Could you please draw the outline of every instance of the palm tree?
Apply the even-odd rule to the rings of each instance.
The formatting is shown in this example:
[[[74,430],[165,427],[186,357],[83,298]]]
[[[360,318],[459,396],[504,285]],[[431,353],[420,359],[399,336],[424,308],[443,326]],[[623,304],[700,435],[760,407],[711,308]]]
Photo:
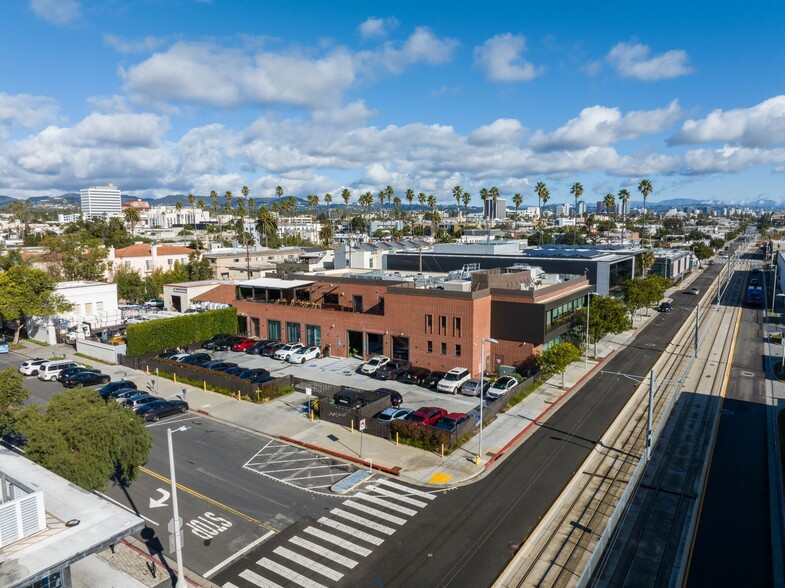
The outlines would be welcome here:
[[[313,217],[315,207],[317,206],[319,202],[319,198],[316,194],[311,194],[307,196],[307,200],[309,207],[311,210],[311,214]]]
[[[424,192],[420,192],[417,197],[419,203],[421,207],[425,206],[427,200],[427,196]],[[421,237],[424,237],[424,216],[421,216]]]
[[[177,215],[177,224],[182,224],[181,218],[181,214],[183,206],[182,202],[178,200],[175,204],[175,208]]]
[[[621,189],[618,194],[619,199],[622,204],[622,214],[623,218],[622,235],[622,239],[621,244],[624,245],[624,235],[626,228],[626,212],[628,203],[630,198],[630,192],[626,189]]]
[[[428,205],[431,210],[432,234],[431,236],[435,238],[437,233],[437,224],[436,213],[435,209],[437,201],[435,195],[432,194],[427,196]]]
[[[240,213],[240,218],[242,225],[242,236],[246,251],[246,267],[248,280],[252,277],[250,266],[250,251],[245,229],[245,224],[244,220],[246,211],[243,203],[242,207],[238,205],[238,210]],[[253,214],[253,209],[255,202],[253,198],[249,198],[249,188],[244,184],[241,189],[241,193],[244,199],[246,199],[248,207],[247,213],[250,218]]]
[[[405,198],[409,205],[409,215],[411,218],[411,224],[412,222],[411,230],[412,236],[414,231],[414,217],[411,210],[412,206],[415,196],[413,189],[409,188],[405,192]]]
[[[603,200],[605,208],[605,213],[609,216],[614,213],[610,212],[615,208],[615,196],[611,193],[607,193]],[[606,239],[610,240],[606,233]]]
[[[342,191],[341,196],[345,203],[346,207],[346,215],[348,218],[348,208],[351,197],[351,192],[348,188],[344,188]]]
[[[515,193],[512,199],[515,206],[515,218],[514,231],[517,230],[517,222],[519,218],[518,210],[521,205],[523,201],[523,196],[519,193]]]
[[[538,211],[540,226],[541,226],[540,245],[542,245],[542,234],[543,218],[542,207],[547,201],[549,197],[549,192],[545,183],[540,181],[536,184],[534,189],[538,196]]]
[[[400,218],[402,201],[401,201],[400,197],[396,196],[397,197],[394,197],[393,201],[395,208],[395,214],[396,220]]]
[[[187,195],[187,200],[192,210],[192,221],[195,231],[196,227],[195,206],[196,200],[195,196],[192,194]]]
[[[139,221],[141,217],[139,211],[136,207],[132,206],[128,206],[123,213],[125,221],[131,225],[132,233],[132,239],[135,235],[135,226]]]
[[[379,200],[380,206],[383,213],[383,209],[386,198],[386,191],[384,190],[380,190],[382,191],[379,191],[377,196]]]
[[[221,243],[223,240],[222,231],[222,227],[220,211],[219,198],[216,191],[210,191],[210,198],[212,202],[212,209],[218,221],[219,229],[219,239]]]
[[[455,185],[452,190],[452,194],[456,201],[458,209],[458,215],[460,218],[460,212],[461,200],[463,192],[461,185]]]
[[[573,234],[574,238],[573,241],[573,245],[575,245],[577,241],[577,215],[578,199],[582,196],[583,192],[583,187],[580,182],[575,182],[570,189],[570,193],[574,195],[575,203],[575,221]]]
[[[389,185],[388,184],[384,190],[388,206],[391,204],[393,197],[395,192],[393,187]]]
[[[644,235],[647,231],[646,228],[646,200],[649,193],[653,192],[653,188],[651,182],[647,179],[644,178],[638,185],[638,190],[643,196],[644,205],[643,208],[643,217],[644,225],[643,229]],[[651,239],[649,239],[649,247],[651,247]]]
[[[368,191],[360,196],[359,202],[362,208],[365,209],[366,213],[369,213],[370,208],[373,203],[373,196],[372,192]],[[368,229],[370,228],[369,225],[370,223],[368,221]],[[365,217],[363,213],[363,219],[365,220]],[[363,229],[365,229],[365,221]]]
[[[275,189],[275,193],[277,198],[279,199],[283,198],[284,194],[284,189],[282,186],[278,185]]]
[[[486,203],[490,196],[490,191],[484,187],[480,189],[480,197],[483,203],[483,219],[486,219],[486,225],[487,223],[487,208]]]
[[[278,226],[276,217],[266,206],[262,206],[259,210],[256,218],[255,227],[258,232],[264,237],[265,243],[265,248],[269,248],[269,237],[277,235]]]
[[[330,220],[330,208],[332,200],[332,196],[329,192],[324,195],[324,201],[327,207],[328,211],[328,220]]]
[[[331,243],[333,236],[333,229],[331,223],[327,222],[322,225],[319,232],[319,237],[321,241],[325,247],[329,247]]]
[[[206,204],[204,200],[200,198],[197,203],[197,206],[200,210],[203,213],[206,207]],[[209,252],[210,246],[210,233],[209,229],[210,229],[209,225],[205,224],[205,230],[207,235],[208,241],[208,245],[207,249]]]

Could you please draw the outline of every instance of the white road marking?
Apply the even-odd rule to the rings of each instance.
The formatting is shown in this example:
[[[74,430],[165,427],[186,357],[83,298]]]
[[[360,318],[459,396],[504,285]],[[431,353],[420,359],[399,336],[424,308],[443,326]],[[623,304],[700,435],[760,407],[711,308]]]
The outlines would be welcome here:
[[[350,569],[352,569],[356,566],[358,562],[320,545],[298,536],[295,536],[290,539],[290,542],[324,557],[328,557],[333,561]]]
[[[201,575],[207,579],[216,572],[232,562],[235,561],[241,557],[246,553],[267,539],[275,533],[275,531],[269,531],[269,532],[255,540],[225,560],[215,566],[203,574]]]
[[[310,570],[338,582],[345,574],[331,569],[313,560],[284,547],[280,546],[272,550],[275,554],[288,559]]]
[[[411,516],[418,514],[416,510],[398,505],[385,499],[360,492],[355,495],[354,498],[358,498],[364,500],[389,508],[397,512]]]
[[[285,478],[287,481],[291,481],[307,479],[316,478],[322,478],[326,477],[333,478],[337,476],[345,476],[347,472],[342,472],[338,473],[318,475],[312,475],[314,476],[309,475],[302,477],[293,477],[289,476]],[[297,470],[300,471],[308,471],[306,470]]]
[[[150,428],[162,426],[170,426],[175,423],[179,423],[193,421],[198,420],[202,417],[198,416],[194,416],[192,417],[175,419],[169,418],[164,417],[164,420],[157,421],[146,425],[147,428]]]
[[[371,550],[353,543],[331,533],[315,527],[306,527],[304,532],[336,545],[363,557],[367,557],[372,552]]]
[[[368,489],[384,496],[386,496],[405,503],[420,507],[425,507],[429,503],[392,492],[374,485],[368,485]]]
[[[272,470],[264,469],[265,473],[275,473],[291,471],[308,471],[318,469],[330,468],[334,468],[335,466],[331,464],[326,465],[310,466],[303,468],[304,467],[288,468]],[[347,473],[344,471],[340,473]]]
[[[384,539],[375,536],[342,523],[322,516],[317,522],[320,524],[333,528],[346,534],[377,546],[383,543]]]
[[[368,506],[364,504],[356,502],[353,500],[346,500],[343,504],[343,506],[347,506],[371,515],[398,525],[402,525],[407,521],[405,519]]]
[[[259,565],[285,578],[289,581],[297,584],[305,588],[326,588],[324,585],[320,584],[277,563],[267,558],[262,558],[256,563]]]
[[[240,588],[234,584],[230,582],[227,582],[223,584],[222,588]]]
[[[280,585],[269,580],[250,570],[247,569],[239,574],[240,577],[261,588],[282,588]],[[224,587],[228,586],[225,583]]]
[[[388,535],[392,535],[395,531],[395,529],[375,522],[339,509],[332,509],[330,513],[353,522],[370,528]]]
[[[432,500],[437,497],[432,494],[417,490],[395,482],[388,480],[384,478],[378,478],[377,483],[400,490],[408,495],[418,496],[424,498],[428,500]]]
[[[130,512],[142,518],[152,524],[156,526],[160,526],[158,523],[136,512],[130,508],[115,500],[99,492],[95,493],[99,495],[113,503]]]

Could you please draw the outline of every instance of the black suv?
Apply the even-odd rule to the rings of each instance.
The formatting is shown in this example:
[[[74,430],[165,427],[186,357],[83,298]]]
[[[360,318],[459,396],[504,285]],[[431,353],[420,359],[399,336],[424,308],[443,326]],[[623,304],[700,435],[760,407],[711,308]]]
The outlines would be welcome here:
[[[671,311],[672,309],[672,304],[669,302],[662,302],[659,307],[659,311],[667,313]]]

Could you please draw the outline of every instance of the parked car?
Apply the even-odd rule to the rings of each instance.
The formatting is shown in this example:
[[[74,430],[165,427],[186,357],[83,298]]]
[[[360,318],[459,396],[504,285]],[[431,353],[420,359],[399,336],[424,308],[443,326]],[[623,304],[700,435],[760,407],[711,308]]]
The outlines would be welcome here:
[[[286,358],[289,363],[302,364],[308,361],[319,358],[321,355],[320,348],[316,346],[310,346],[308,347],[302,347],[292,353]]]
[[[464,383],[460,390],[461,394],[469,396],[480,396],[480,387],[481,381],[478,377],[477,379],[471,379]],[[491,382],[487,379],[482,379],[482,396],[484,397],[491,385]]]
[[[27,360],[20,365],[19,370],[20,374],[36,376],[38,375],[38,368],[40,365],[48,360],[41,358],[37,358],[33,359]]]
[[[275,351],[272,357],[278,360],[286,360],[289,356],[300,348],[304,347],[302,343],[296,342],[288,343],[279,348],[277,351]]]
[[[441,381],[446,374],[446,372],[442,371],[432,371],[424,380],[421,384],[423,386],[430,389],[435,389],[440,381]]]
[[[756,278],[751,278],[749,282],[749,286],[754,287],[760,286],[760,283],[758,279]]]
[[[239,377],[246,380],[254,380],[261,377],[269,376],[271,374],[268,370],[260,368],[254,369],[247,369],[238,375]]]
[[[52,361],[46,361],[39,365],[38,372],[38,379],[44,381],[51,381],[56,380],[59,374],[64,370],[75,367],[84,368],[83,365],[71,360],[56,360]]]
[[[168,359],[175,355],[177,355],[177,352],[173,351],[165,351],[161,353],[160,353],[155,356],[156,359]]]
[[[191,353],[189,352],[178,352],[180,353],[175,353],[165,358],[171,361],[181,362],[184,359],[191,355]]]
[[[62,382],[71,377],[79,373],[86,372],[94,372],[96,373],[100,371],[98,370],[81,366],[77,366],[64,369],[59,372],[56,377],[57,381]]]
[[[669,313],[672,309],[672,303],[668,302],[662,302],[659,306],[659,310],[660,312]]]
[[[354,408],[360,408],[367,403],[356,392],[349,390],[342,390],[333,395],[333,401],[335,405],[346,406]]]
[[[212,359],[210,355],[206,353],[193,353],[179,360],[182,363],[190,365],[198,365],[211,360]]]
[[[406,420],[422,425],[433,425],[443,416],[448,413],[445,409],[437,407],[421,407],[407,416]]]
[[[170,401],[165,401],[161,403],[155,403],[150,408],[143,412],[143,418],[147,421],[158,421],[160,418],[181,413],[186,413],[189,408],[188,404],[184,401],[178,400],[174,400]]]
[[[153,397],[152,401],[140,405],[135,408],[134,411],[137,415],[142,416],[146,412],[153,409],[155,407],[168,401],[165,399],[157,397]]]
[[[511,376],[501,376],[492,384],[487,393],[487,397],[491,399],[495,399],[500,397],[513,388],[518,384],[517,379]]]
[[[405,419],[408,415],[412,413],[412,409],[406,408],[395,407],[391,407],[382,411],[375,416],[375,418],[381,421],[388,421]]]
[[[229,369],[239,367],[236,363],[228,362],[218,362],[215,364],[210,366],[211,371],[224,372]]]
[[[437,390],[440,392],[455,394],[460,390],[461,386],[471,378],[470,372],[465,368],[458,367],[449,370],[437,384]]]
[[[434,427],[449,431],[453,431],[462,423],[470,418],[468,414],[454,412],[456,413],[449,413],[443,416],[435,423]]]
[[[238,376],[245,371],[246,371],[246,368],[238,366],[234,366],[226,369],[222,370],[224,374],[234,376]]]
[[[103,386],[96,391],[102,398],[106,398],[110,394],[116,390],[124,389],[137,389],[137,385],[131,381],[120,380],[122,381],[117,381],[108,383]]]
[[[365,363],[361,365],[360,370],[361,373],[367,375],[374,375],[379,368],[386,364],[391,360],[386,356],[378,355],[373,357]]]
[[[267,339],[265,340],[257,341],[250,347],[245,350],[245,353],[250,354],[259,355],[264,347],[271,343],[277,342],[273,340]]]
[[[127,399],[134,396],[138,395],[139,391],[135,388],[121,388],[123,389],[116,390],[111,393],[106,397],[107,401],[110,400],[114,400],[119,403],[123,403]]]
[[[688,292],[689,294],[694,295],[696,296],[700,294],[700,289],[696,287],[692,287]]]
[[[403,360],[392,360],[387,363],[376,370],[374,377],[384,380],[394,380],[411,368],[411,363]]]
[[[252,384],[262,384],[271,381],[273,381],[275,378],[271,376],[267,375],[268,376],[260,376],[252,380],[251,381]]]
[[[398,407],[403,402],[403,398],[401,394],[397,391],[385,388],[380,388],[373,391],[377,393],[390,396],[392,407]]]
[[[263,356],[272,357],[275,352],[285,345],[279,341],[273,341],[260,348],[259,355]]]
[[[142,393],[130,397],[124,400],[121,404],[137,412],[138,408],[145,405],[160,399],[160,398],[146,393]]]
[[[400,375],[398,379],[400,382],[418,385],[422,385],[431,373],[427,368],[417,367],[411,367]]]
[[[225,351],[231,349],[231,347],[237,340],[243,337],[233,335],[223,339],[215,344],[214,347],[215,350],[223,350]]]
[[[64,387],[69,388],[82,388],[86,386],[92,386],[100,384],[108,384],[111,380],[111,376],[97,372],[79,372],[65,379],[63,382]]]
[[[159,299],[152,299],[154,300],[149,300],[143,304],[145,307],[161,309],[163,309],[165,305],[164,301]]]
[[[235,336],[227,334],[219,334],[213,336],[202,344],[202,348],[207,349],[215,349],[217,344],[223,344],[223,342]]]
[[[257,341],[253,339],[249,338],[241,337],[233,342],[231,346],[231,350],[235,352],[244,352],[255,344]]]

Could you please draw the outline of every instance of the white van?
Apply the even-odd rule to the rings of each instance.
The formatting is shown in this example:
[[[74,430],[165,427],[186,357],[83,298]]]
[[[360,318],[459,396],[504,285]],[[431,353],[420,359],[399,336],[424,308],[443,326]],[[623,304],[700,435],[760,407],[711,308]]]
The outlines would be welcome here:
[[[54,381],[62,370],[75,367],[84,367],[83,365],[71,360],[60,360],[56,361],[48,361],[40,365],[38,369],[38,379],[45,381]]]

